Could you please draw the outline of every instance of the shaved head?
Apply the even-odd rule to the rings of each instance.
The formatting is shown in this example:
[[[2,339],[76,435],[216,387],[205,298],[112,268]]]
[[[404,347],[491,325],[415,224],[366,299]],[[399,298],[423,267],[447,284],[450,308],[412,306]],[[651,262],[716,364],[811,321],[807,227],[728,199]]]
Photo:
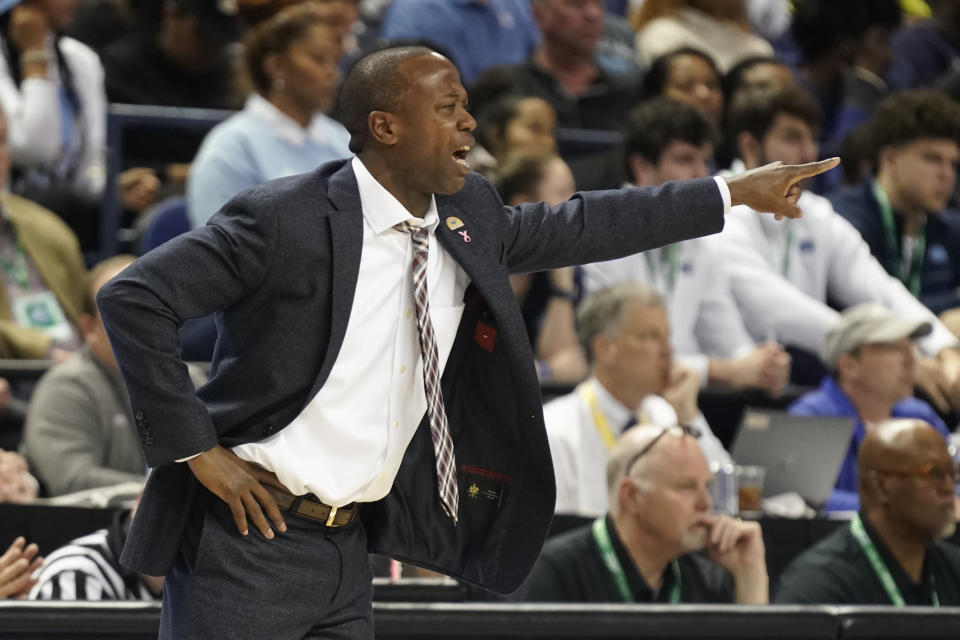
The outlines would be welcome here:
[[[863,439],[858,456],[859,491],[862,509],[875,526],[879,523],[894,527],[928,543],[952,534],[955,528],[956,518],[954,497],[955,487],[953,472],[954,464],[943,435],[929,424],[920,419],[889,420],[876,426]]]
[[[405,46],[383,49],[372,53],[360,59],[350,71],[345,80],[340,95],[339,114],[344,125],[351,134],[349,147],[352,152],[359,153],[365,146],[369,133],[368,118],[370,113],[374,111],[394,112],[399,106],[403,96],[411,87],[409,75],[400,72],[400,66],[404,61],[421,56],[440,56],[425,46]]]
[[[871,469],[892,469],[908,465],[925,463],[922,452],[931,446],[935,448],[946,445],[942,436],[937,430],[925,421],[913,419],[886,420],[878,425],[866,435],[862,442],[858,458],[858,472],[862,478]]]

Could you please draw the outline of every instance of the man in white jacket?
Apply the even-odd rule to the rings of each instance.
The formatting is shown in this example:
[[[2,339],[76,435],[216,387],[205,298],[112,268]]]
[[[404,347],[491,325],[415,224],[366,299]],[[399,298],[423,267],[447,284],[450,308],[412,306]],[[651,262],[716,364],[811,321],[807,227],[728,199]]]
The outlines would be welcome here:
[[[942,412],[960,406],[960,355],[956,338],[944,325],[877,262],[857,230],[838,214],[827,199],[805,190],[798,201],[804,217],[784,222],[761,220],[747,207],[734,207],[727,217],[725,230],[711,242],[724,257],[731,277],[731,286],[751,336],[756,340],[775,340],[816,354],[829,330],[840,316],[832,306],[842,308],[866,302],[878,302],[905,319],[931,322],[933,333],[917,342],[923,356],[918,361],[917,382]],[[819,108],[809,94],[796,87],[745,92],[736,99],[728,115],[728,138],[735,143],[746,170],[776,161],[788,163],[817,159],[817,130],[820,120]]]

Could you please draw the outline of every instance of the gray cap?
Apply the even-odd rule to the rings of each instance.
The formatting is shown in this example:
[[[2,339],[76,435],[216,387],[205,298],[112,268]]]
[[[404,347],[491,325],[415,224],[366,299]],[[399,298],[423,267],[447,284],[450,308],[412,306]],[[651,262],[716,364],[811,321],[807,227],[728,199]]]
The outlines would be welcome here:
[[[874,303],[865,303],[847,309],[841,314],[841,318],[828,332],[821,349],[821,358],[830,370],[834,369],[841,354],[850,353],[863,344],[895,342],[904,338],[914,339],[930,334],[933,326],[927,321],[913,321],[903,320],[881,305]]]

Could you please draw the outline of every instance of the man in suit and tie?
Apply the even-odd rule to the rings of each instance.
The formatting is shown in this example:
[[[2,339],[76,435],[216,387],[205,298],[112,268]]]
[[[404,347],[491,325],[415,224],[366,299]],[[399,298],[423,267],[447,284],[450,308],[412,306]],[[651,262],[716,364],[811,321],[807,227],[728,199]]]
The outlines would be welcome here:
[[[151,474],[123,553],[122,563],[142,573],[165,576],[162,638],[372,638],[369,549],[500,592],[510,592],[523,581],[542,545],[554,506],[554,482],[533,357],[507,275],[618,257],[658,245],[718,231],[730,203],[795,216],[796,182],[833,166],[833,162],[796,167],[774,166],[727,180],[706,178],[647,190],[583,193],[552,209],[540,203],[505,208],[490,185],[464,163],[474,125],[457,71],[450,61],[424,47],[386,49],[360,60],[343,84],[341,113],[357,157],[324,165],[314,172],[266,183],[235,197],[207,224],[144,256],[100,291],[98,301],[126,386]],[[194,392],[179,354],[177,328],[185,319],[216,312],[220,331],[209,383]]]

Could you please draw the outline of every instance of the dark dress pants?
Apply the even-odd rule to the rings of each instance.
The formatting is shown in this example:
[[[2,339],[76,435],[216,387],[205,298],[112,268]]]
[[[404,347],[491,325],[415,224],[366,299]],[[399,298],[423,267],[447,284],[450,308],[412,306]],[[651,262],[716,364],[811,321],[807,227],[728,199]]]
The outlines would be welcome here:
[[[288,530],[267,541],[251,524],[249,536],[239,535],[228,505],[201,487],[175,564],[165,578],[159,638],[174,640],[300,640],[306,637],[334,640],[369,640],[373,638],[372,601],[372,575],[366,547],[366,535],[358,517],[345,527],[327,528],[324,524],[283,512]]]

